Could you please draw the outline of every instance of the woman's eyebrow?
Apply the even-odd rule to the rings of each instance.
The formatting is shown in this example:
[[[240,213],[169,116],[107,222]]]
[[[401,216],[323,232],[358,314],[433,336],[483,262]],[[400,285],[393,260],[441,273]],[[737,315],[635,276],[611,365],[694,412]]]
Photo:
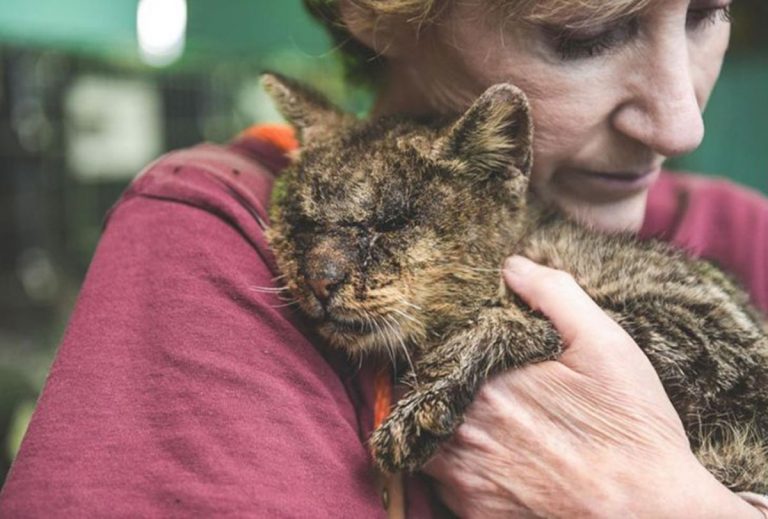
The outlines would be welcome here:
[[[604,0],[586,0],[580,3],[578,9],[564,7],[552,10],[552,5],[563,5],[567,3],[554,0],[532,6],[528,12],[522,15],[523,20],[533,24],[560,28],[568,30],[577,30],[614,25],[633,18],[637,16],[659,0],[630,0],[614,3],[612,9],[607,9]]]

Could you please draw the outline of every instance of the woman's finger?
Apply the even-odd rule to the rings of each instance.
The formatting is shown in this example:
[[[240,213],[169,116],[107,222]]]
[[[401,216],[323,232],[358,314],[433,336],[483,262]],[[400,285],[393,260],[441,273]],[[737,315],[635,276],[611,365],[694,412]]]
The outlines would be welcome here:
[[[584,332],[588,325],[601,329],[619,327],[592,300],[575,281],[571,275],[566,272],[542,266],[526,258],[519,256],[512,256],[505,262],[503,273],[506,283],[534,309],[540,311],[552,321],[565,341],[570,344]]]
[[[606,360],[606,354],[623,362],[641,358],[646,361],[645,357],[634,342],[622,328],[614,321],[591,299],[569,274],[558,270],[542,266],[526,258],[514,256],[507,259],[503,271],[504,278],[509,287],[516,293],[532,308],[544,314],[553,324],[563,339],[566,349],[563,360],[578,354],[581,364],[595,360]]]

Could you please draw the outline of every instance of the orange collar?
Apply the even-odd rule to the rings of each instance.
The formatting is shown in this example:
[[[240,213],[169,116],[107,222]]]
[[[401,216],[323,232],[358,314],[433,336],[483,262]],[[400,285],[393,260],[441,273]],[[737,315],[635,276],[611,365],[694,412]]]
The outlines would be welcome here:
[[[299,145],[294,129],[286,124],[274,123],[263,123],[251,126],[240,133],[238,137],[240,139],[265,141],[273,145],[284,153],[287,153],[298,149]]]
[[[389,366],[383,366],[377,373],[374,380],[374,428],[378,428],[389,413],[392,403],[392,396],[393,388],[391,372]]]

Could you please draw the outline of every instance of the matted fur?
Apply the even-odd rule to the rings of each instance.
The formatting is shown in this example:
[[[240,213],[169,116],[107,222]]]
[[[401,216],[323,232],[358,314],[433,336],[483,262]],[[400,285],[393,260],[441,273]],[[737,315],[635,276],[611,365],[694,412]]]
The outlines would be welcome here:
[[[569,272],[586,292],[635,339],[655,367],[701,461],[732,489],[768,493],[768,343],[761,316],[749,306],[746,295],[727,276],[707,262],[692,260],[661,242],[641,242],[628,234],[606,236],[590,230],[537,201],[527,190],[531,159],[532,128],[526,96],[511,84],[491,87],[458,120],[426,123],[395,117],[363,122],[344,115],[304,87],[275,76],[265,76],[265,86],[304,138],[300,159],[278,179],[268,235],[289,292],[329,344],[356,356],[387,352],[411,364],[403,380],[412,387],[370,439],[375,462],[386,471],[417,470],[454,431],[482,381],[494,373],[541,360],[557,358],[562,349],[561,338],[546,319],[500,287],[500,266],[505,257],[518,253],[543,264]]]

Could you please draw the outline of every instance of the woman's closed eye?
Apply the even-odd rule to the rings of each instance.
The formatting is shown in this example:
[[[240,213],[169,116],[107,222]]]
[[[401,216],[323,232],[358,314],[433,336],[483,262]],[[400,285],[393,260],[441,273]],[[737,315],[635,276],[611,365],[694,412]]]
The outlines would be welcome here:
[[[642,20],[642,16],[636,16],[628,19],[620,20],[612,25],[593,28],[577,29],[571,27],[545,26],[545,30],[551,47],[563,62],[598,57],[618,49],[635,38],[640,31]],[[686,21],[686,29],[690,31],[700,31],[719,22],[731,23],[731,0],[704,0],[692,2],[687,12]]]
[[[715,5],[701,6],[696,6],[692,5],[687,14],[686,25],[689,30],[698,30],[719,22],[732,23],[731,6],[731,1],[725,3],[721,1]]]
[[[618,48],[629,41],[636,35],[638,28],[638,20],[634,18],[605,28],[577,30],[568,28],[546,27],[551,43],[561,60],[568,61],[599,56]]]

